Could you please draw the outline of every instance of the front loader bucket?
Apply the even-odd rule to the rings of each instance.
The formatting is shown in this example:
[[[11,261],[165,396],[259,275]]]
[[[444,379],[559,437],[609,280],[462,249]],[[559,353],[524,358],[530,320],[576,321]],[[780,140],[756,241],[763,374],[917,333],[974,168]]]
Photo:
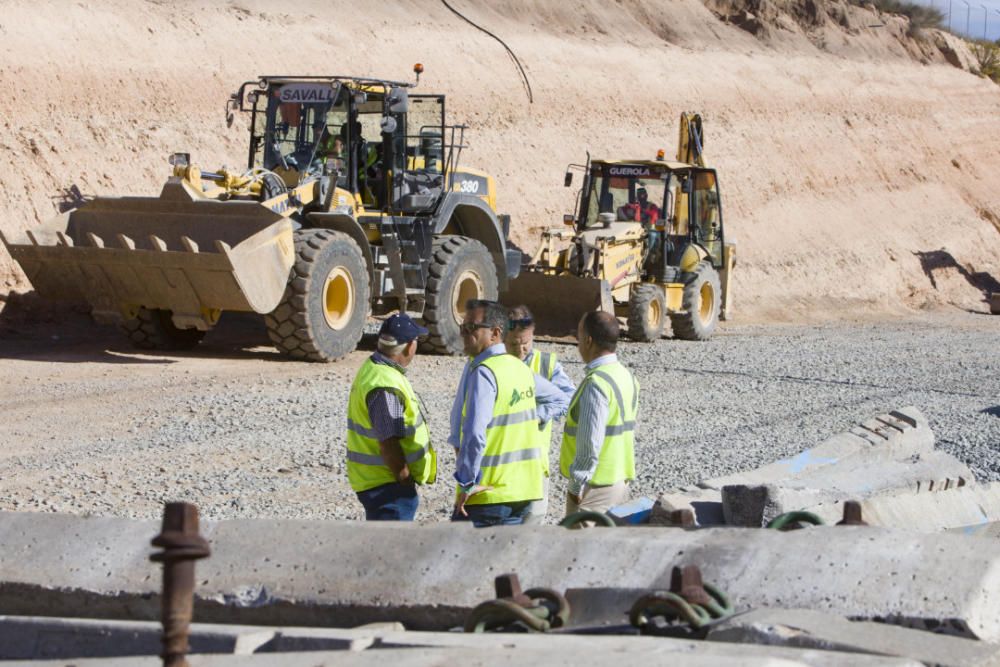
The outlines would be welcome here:
[[[557,336],[575,336],[580,319],[585,312],[595,310],[614,312],[610,286],[606,280],[577,277],[569,274],[557,275],[526,270],[510,283],[509,289],[501,295],[503,303],[508,306],[525,305],[532,311],[535,321],[535,332],[542,335]]]
[[[92,305],[95,318],[108,322],[132,315],[137,307],[172,310],[176,325],[207,328],[222,309],[266,313],[274,309],[282,297],[294,259],[292,222],[252,201],[198,201],[168,186],[160,198],[100,198],[37,227],[17,234],[0,235],[13,258],[18,261],[36,290],[44,297],[60,300],[86,301]]]

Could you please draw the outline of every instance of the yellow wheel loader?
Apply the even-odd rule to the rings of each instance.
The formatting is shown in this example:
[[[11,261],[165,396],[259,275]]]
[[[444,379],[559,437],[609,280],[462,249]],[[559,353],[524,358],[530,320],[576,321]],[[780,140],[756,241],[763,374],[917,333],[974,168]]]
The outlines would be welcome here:
[[[444,95],[413,95],[415,84],[349,76],[266,76],[243,84],[226,104],[229,125],[237,111],[249,114],[249,152],[246,169],[205,171],[192,163],[189,153],[170,156],[173,173],[158,197],[99,198],[27,232],[2,237],[6,246],[41,295],[87,301],[98,321],[117,321],[138,348],[181,349],[195,346],[226,310],[263,313],[269,336],[280,351],[296,359],[334,361],[356,348],[368,316],[401,311],[423,320],[431,333],[425,346],[437,352],[458,353],[462,350],[459,326],[467,298],[495,299],[521,267],[521,252],[508,247],[509,216],[497,215],[494,179],[484,173],[458,167],[466,127],[446,124]]]
[[[543,231],[541,244],[503,299],[508,305],[527,304],[535,312],[537,333],[560,336],[575,334],[578,321],[587,310],[602,310],[614,313],[625,320],[630,338],[648,342],[662,337],[668,317],[675,337],[707,341],[720,321],[729,317],[731,307],[730,288],[736,245],[726,240],[716,170],[704,166],[701,116],[685,113],[682,117],[677,161],[665,161],[661,150],[655,160],[590,160],[584,165],[570,165],[564,184],[572,185],[573,167],[584,170],[583,185],[578,194],[576,212],[563,218],[569,229]]]

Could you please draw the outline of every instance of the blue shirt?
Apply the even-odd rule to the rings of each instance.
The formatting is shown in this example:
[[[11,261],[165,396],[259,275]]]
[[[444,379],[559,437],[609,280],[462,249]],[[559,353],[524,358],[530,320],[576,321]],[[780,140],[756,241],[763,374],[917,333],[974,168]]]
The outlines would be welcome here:
[[[564,393],[569,402],[575,393],[576,387],[565,371],[561,363],[556,359],[555,365],[550,383]],[[530,366],[534,356],[542,353],[533,349],[523,360],[526,364]],[[564,415],[566,411],[565,409],[557,414],[550,414],[550,419],[558,419]],[[540,423],[546,423],[543,419]]]
[[[486,444],[486,429],[493,416],[493,410],[497,395],[497,388],[493,374],[480,363],[489,357],[507,353],[504,344],[495,344],[466,363],[451,412],[451,426],[448,442],[457,448],[455,479],[463,489],[469,489],[482,479],[481,463]],[[539,421],[545,422],[566,412],[570,403],[564,392],[535,373],[535,397]],[[461,418],[464,406],[465,418]]]

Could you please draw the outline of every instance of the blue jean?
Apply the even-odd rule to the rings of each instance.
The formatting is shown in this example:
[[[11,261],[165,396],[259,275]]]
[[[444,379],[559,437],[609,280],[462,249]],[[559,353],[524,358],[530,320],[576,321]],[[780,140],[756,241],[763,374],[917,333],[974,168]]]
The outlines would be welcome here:
[[[452,521],[471,521],[476,528],[500,525],[521,525],[532,501],[524,501],[522,502],[495,504],[465,505],[464,508],[468,516],[462,516],[456,513],[452,517]]]
[[[394,482],[356,493],[365,509],[365,518],[370,521],[389,520],[410,521],[414,519],[419,503],[416,487],[411,484],[402,484]]]

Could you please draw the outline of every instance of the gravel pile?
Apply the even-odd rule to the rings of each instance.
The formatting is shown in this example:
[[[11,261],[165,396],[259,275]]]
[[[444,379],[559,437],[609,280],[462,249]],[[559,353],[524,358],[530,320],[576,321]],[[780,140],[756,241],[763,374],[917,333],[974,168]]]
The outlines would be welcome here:
[[[159,516],[164,500],[197,502],[205,517],[361,518],[360,507],[347,482],[343,459],[347,392],[354,373],[367,353],[361,352],[333,366],[274,361],[273,349],[232,352],[221,331],[211,335],[201,353],[171,359],[159,371],[136,372],[137,362],[149,363],[149,357],[114,355],[115,363],[106,363],[101,340],[84,343],[46,364],[87,361],[63,366],[71,371],[0,391],[2,408],[32,400],[60,406],[38,429],[26,429],[17,421],[0,423],[0,442],[19,443],[15,450],[3,452],[0,510],[55,511],[150,518]],[[981,480],[1000,480],[1000,366],[996,346],[1000,318],[959,314],[885,323],[800,326],[727,325],[707,344],[666,339],[653,344],[623,343],[619,355],[641,381],[635,495],[653,495],[665,489],[766,464],[795,453],[882,411],[913,404],[928,416],[939,447],[967,463]],[[445,444],[448,414],[462,359],[419,356],[410,378],[429,408],[431,429],[440,453],[439,482],[423,490],[420,520],[447,520],[453,493],[454,453]],[[575,381],[584,375],[574,345],[546,342],[540,348],[557,352]],[[91,399],[106,394],[121,417],[107,423],[93,424]],[[553,479],[551,519],[558,520],[566,488],[558,474]],[[28,357],[42,353],[50,340],[14,345]],[[559,424],[552,450],[553,471],[558,469]],[[0,359],[0,369],[21,362]]]

